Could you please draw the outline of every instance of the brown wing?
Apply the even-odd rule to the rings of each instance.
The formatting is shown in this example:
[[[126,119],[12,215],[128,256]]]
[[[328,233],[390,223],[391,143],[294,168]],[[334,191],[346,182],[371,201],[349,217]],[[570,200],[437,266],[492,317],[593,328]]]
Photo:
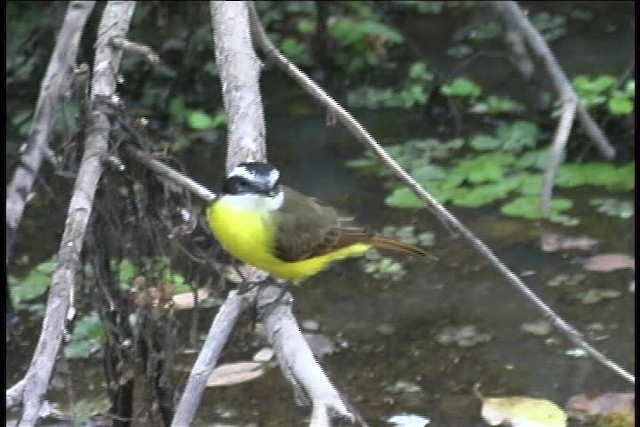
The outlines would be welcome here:
[[[310,198],[290,188],[285,188],[285,202],[277,214],[277,233],[275,253],[278,258],[287,261],[297,261],[317,256],[361,241],[368,236],[363,229],[351,227],[348,219],[340,217],[334,208],[322,205]]]

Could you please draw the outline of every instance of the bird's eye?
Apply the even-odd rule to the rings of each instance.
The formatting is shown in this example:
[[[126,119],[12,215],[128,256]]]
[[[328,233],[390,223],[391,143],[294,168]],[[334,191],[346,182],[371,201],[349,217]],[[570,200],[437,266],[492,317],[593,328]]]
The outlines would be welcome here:
[[[251,191],[251,185],[245,179],[238,177],[231,177],[226,180],[223,185],[222,192],[226,194],[238,194]]]

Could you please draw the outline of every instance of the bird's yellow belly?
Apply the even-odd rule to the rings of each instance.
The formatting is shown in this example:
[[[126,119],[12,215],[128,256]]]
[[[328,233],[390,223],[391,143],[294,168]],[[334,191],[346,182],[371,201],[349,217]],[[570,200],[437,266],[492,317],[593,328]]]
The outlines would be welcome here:
[[[259,212],[244,210],[235,210],[221,203],[215,203],[207,209],[207,221],[214,234],[223,247],[236,258],[245,263],[251,264],[259,268],[266,269],[265,264],[272,258],[271,251],[273,244],[273,232],[269,232],[267,221]]]
[[[359,255],[366,251],[370,246],[366,244],[355,244],[327,254],[300,261],[289,262],[278,259],[273,255],[275,243],[274,237],[276,230],[274,224],[269,224],[269,218],[265,214],[251,210],[240,210],[234,209],[222,203],[213,203],[207,210],[207,221],[214,234],[223,247],[232,255],[241,261],[266,271],[276,277],[291,280],[299,280],[312,275],[326,267],[330,262],[342,259],[350,256]]]

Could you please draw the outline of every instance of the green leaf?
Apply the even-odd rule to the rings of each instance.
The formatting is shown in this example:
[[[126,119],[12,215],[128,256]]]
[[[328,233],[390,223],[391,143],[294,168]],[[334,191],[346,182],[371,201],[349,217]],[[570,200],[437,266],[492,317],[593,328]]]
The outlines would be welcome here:
[[[635,80],[631,78],[624,86],[624,92],[627,97],[631,98],[635,98]]]
[[[590,94],[594,95],[601,94],[613,87],[616,83],[616,78],[611,75],[601,75],[591,80],[587,75],[578,75],[573,79],[572,84],[577,93],[581,96]]]
[[[619,93],[614,93],[607,103],[607,106],[610,112],[615,115],[625,115],[630,114],[633,110],[633,102],[629,99],[623,94]]]
[[[66,358],[83,358],[87,357],[93,352],[99,348],[101,344],[105,339],[105,331],[98,315],[95,311],[78,320],[75,325],[69,343],[65,346],[64,350]]]
[[[9,275],[8,284],[11,288],[11,294],[12,302],[17,306],[26,301],[31,301],[40,297],[46,292],[51,282],[51,277],[56,265],[55,256],[47,260],[42,262],[36,266],[23,278],[17,278]]]
[[[315,30],[315,24],[313,20],[306,18],[301,18],[297,23],[297,29],[299,33],[303,35],[311,34],[316,31]]]
[[[481,134],[473,137],[470,143],[471,147],[479,151],[483,151],[494,150],[498,148],[502,145],[502,142],[498,139],[488,135]]]
[[[481,94],[482,90],[480,86],[479,86],[471,80],[465,77],[458,77],[446,84],[441,87],[441,93],[446,96],[467,97],[472,98],[476,98]]]
[[[188,116],[188,121],[189,125],[192,129],[199,130],[211,129],[215,127],[214,119],[209,115],[201,111],[192,111]]]
[[[462,177],[472,183],[494,182],[502,179],[506,171],[506,167],[512,165],[515,161],[515,157],[509,153],[495,152],[479,155],[474,157],[460,162],[450,170],[447,180],[454,179],[457,177]]]
[[[385,199],[385,204],[390,207],[401,208],[421,208],[426,206],[426,203],[420,199],[414,194],[412,190],[403,187],[395,190],[388,196]]]
[[[182,97],[176,97],[170,102],[169,107],[170,112],[175,118],[180,119],[184,118],[187,114],[187,110],[184,98]]]
[[[117,270],[120,289],[127,290],[131,288],[131,284],[134,278],[137,273],[137,269],[129,259],[124,258],[120,262]]]
[[[409,79],[414,80],[419,80],[421,81],[426,80],[428,81],[433,79],[433,75],[428,69],[427,63],[423,61],[418,61],[411,64],[408,75]]]
[[[525,152],[521,156],[516,162],[514,166],[518,168],[526,169],[527,168],[533,168],[542,171],[546,170],[546,167],[548,162],[549,148],[541,148],[543,149],[532,150]],[[561,157],[561,162],[564,160],[565,154],[564,152]]]
[[[540,202],[540,197],[536,196],[521,196],[502,206],[501,211],[504,215],[529,219],[541,219]],[[551,199],[550,215],[558,213],[569,209],[573,206],[573,202],[569,199],[557,198]]]
[[[498,182],[489,184],[475,186],[464,191],[456,191],[452,199],[452,203],[458,206],[473,208],[483,206],[493,202],[497,200],[505,198],[509,193],[519,185],[521,178],[519,177],[511,177]]]
[[[530,148],[535,146],[538,138],[539,130],[535,124],[527,121],[517,121],[513,123],[499,128],[496,136],[503,142],[503,150],[513,152],[517,152],[526,147]]]
[[[601,162],[590,162],[581,164],[564,164],[558,170],[555,180],[555,185],[562,187],[575,187],[585,185],[593,185],[602,186],[614,190],[622,190],[624,191],[633,189],[635,185],[635,163],[630,163],[624,166],[616,167],[610,164]]]
[[[288,36],[283,39],[280,44],[280,48],[284,55],[294,60],[298,60],[305,52],[305,45],[300,42],[294,37]]]
[[[540,195],[542,190],[542,184],[543,178],[542,174],[535,174],[537,175],[529,174],[521,174],[521,180],[518,191],[519,190],[521,194],[531,196]]]

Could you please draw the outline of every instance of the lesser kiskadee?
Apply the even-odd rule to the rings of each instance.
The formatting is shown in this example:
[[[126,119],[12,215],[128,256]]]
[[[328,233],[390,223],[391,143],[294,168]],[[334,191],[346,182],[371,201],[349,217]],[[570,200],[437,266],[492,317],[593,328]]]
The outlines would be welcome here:
[[[334,261],[361,254],[373,246],[403,252],[422,257],[431,257],[428,253],[417,247],[380,236],[373,235],[349,225],[349,220],[340,217],[334,208],[322,205],[313,199],[280,184],[280,171],[269,164],[253,162],[241,164],[233,169],[223,184],[221,195],[207,208],[206,215],[209,226],[223,247],[232,255],[241,261],[268,272],[275,277],[297,281],[317,273]]]

